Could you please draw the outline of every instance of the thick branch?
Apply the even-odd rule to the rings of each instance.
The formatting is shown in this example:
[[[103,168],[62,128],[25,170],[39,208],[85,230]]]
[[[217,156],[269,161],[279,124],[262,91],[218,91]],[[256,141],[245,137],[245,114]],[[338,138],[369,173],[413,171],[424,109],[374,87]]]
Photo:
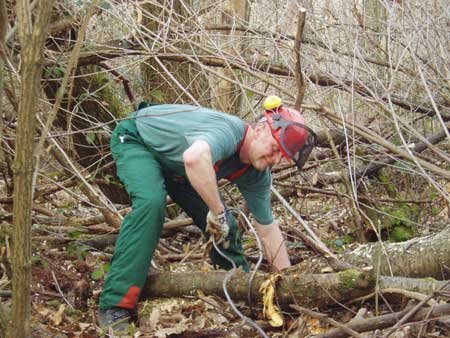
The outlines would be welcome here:
[[[254,71],[263,71],[270,74],[291,77],[295,77],[291,70],[284,66],[253,59],[243,59],[243,64],[229,59],[225,60],[222,58],[198,55],[182,54],[175,50],[171,53],[159,53],[157,50],[153,55],[149,55],[148,51],[141,50],[139,46],[129,41],[122,40],[109,43],[107,47],[102,50],[100,48],[95,52],[85,52],[80,54],[79,66],[94,64],[111,59],[121,57],[132,55],[140,55],[157,56],[161,60],[165,60],[179,62],[192,62],[192,60],[196,60],[206,66],[219,67],[230,67],[234,69],[241,69],[243,66]],[[339,80],[320,74],[311,74],[307,76],[309,81],[317,85],[325,87],[334,87],[337,89],[349,92],[355,91],[362,96],[372,99],[388,102],[390,98],[382,97],[375,97],[365,88],[356,84],[350,80]],[[393,104],[407,110],[431,116],[436,114],[432,107],[427,107],[405,101],[391,96],[390,99]],[[48,60],[44,65],[49,66],[54,65],[54,61]],[[443,116],[444,121],[450,120],[450,116]],[[170,47],[165,49],[170,52]]]
[[[370,318],[353,320],[345,326],[357,332],[366,332],[390,327],[398,322],[398,320],[408,313],[409,309],[405,309],[405,310],[398,312]],[[424,320],[425,319],[432,320],[441,316],[450,314],[450,304],[445,304],[430,308],[424,308],[418,311],[413,317],[407,321],[411,323]],[[339,338],[348,337],[348,334],[341,329],[337,328],[338,329],[333,329],[317,336],[317,338]]]
[[[355,178],[359,179],[363,177],[369,177],[375,175],[378,171],[384,167],[397,161],[397,158],[391,156],[387,157],[387,155],[385,158],[377,159],[376,163],[372,163],[356,170]],[[333,184],[341,181],[345,175],[349,174],[346,172],[335,172],[333,173],[320,175],[318,181],[322,184]],[[445,129],[439,132],[432,135],[427,138],[428,143],[433,145],[438,143],[446,139],[446,134]],[[416,153],[420,153],[429,148],[426,142],[419,142],[414,145],[413,152]],[[450,125],[447,127],[450,128]]]
[[[295,76],[297,84],[298,90],[294,107],[295,109],[300,110],[301,106],[305,92],[306,87],[305,82],[303,76],[301,64],[301,55],[300,50],[303,33],[305,22],[306,15],[306,11],[303,7],[299,11],[298,23],[297,32],[294,45],[294,50],[296,54],[296,67],[295,72],[296,70]]]

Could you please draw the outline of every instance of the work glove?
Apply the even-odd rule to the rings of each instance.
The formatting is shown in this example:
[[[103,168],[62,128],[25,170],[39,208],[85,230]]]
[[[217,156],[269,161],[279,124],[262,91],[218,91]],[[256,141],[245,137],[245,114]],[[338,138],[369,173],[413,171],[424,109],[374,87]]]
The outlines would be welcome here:
[[[222,213],[216,214],[211,211],[208,212],[206,220],[207,225],[206,230],[210,235],[214,237],[217,245],[223,243],[223,247],[225,248],[229,247],[229,241],[227,240],[230,228],[228,223],[227,210],[225,209]]]

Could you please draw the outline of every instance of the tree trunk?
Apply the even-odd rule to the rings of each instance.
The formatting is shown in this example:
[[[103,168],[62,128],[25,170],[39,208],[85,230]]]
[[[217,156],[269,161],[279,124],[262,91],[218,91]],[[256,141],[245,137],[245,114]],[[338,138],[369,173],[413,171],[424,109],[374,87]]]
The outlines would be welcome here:
[[[233,114],[239,113],[240,106],[239,101],[241,94],[237,85],[222,78],[212,78],[211,106],[216,109]],[[233,27],[240,26],[242,22],[248,22],[249,10],[246,0],[227,0],[220,2],[219,8],[221,15],[215,15],[211,20],[219,20],[218,25],[223,25]],[[218,43],[221,53],[226,56],[231,55],[242,54],[244,42],[241,39],[237,40],[239,32],[232,29],[226,31],[222,31],[223,37],[218,38]],[[225,77],[233,80],[237,80],[238,71],[233,70],[231,66],[225,65],[225,67],[217,70],[218,73]],[[237,55],[239,58],[241,55]]]
[[[6,169],[6,159],[5,154],[3,148],[3,144],[2,140],[4,124],[3,121],[3,97],[4,75],[4,59],[6,47],[5,45],[8,19],[6,4],[4,0],[0,0],[0,174],[2,174],[6,184],[6,175],[4,174]],[[6,331],[7,325],[9,319],[4,307],[0,303],[0,336],[3,336],[4,332]]]
[[[31,300],[30,294],[31,272],[31,212],[33,193],[32,181],[34,166],[32,159],[34,144],[37,104],[40,91],[40,77],[42,69],[41,63],[43,55],[45,37],[51,11],[52,1],[46,0],[40,1],[33,24],[32,15],[28,1],[22,0],[17,2],[17,8],[19,24],[19,34],[21,46],[21,97],[18,114],[16,144],[16,156],[14,162],[14,190],[13,213],[14,233],[13,276],[12,323],[9,334],[11,338],[27,338],[30,334]]]
[[[6,5],[5,0],[0,0],[0,174],[3,174],[6,184],[6,177],[5,173],[6,169],[6,157],[4,152],[2,139],[4,127],[3,118],[3,93],[4,81],[5,65],[4,60],[6,48],[6,36],[8,25],[8,18]]]
[[[278,304],[287,307],[291,304],[312,308],[329,306],[340,302],[344,303],[354,299],[372,294],[375,286],[375,276],[374,271],[366,271],[348,270],[337,273],[323,274],[316,274],[296,273],[294,269],[289,269],[284,272],[283,278],[276,284],[276,299]],[[180,297],[195,294],[198,290],[206,294],[224,297],[223,282],[228,272],[220,271],[212,271],[210,272],[183,272],[179,273],[167,272],[150,274],[143,289],[141,298],[162,297]],[[404,295],[408,292],[422,295],[429,295],[446,285],[446,281],[438,281],[419,279],[381,276],[379,282],[380,291],[387,290],[391,293],[403,289]],[[228,280],[227,290],[231,298],[235,301],[248,301],[249,281],[249,274],[239,271]],[[260,291],[261,284],[271,275],[261,273],[256,275],[251,287],[251,295],[252,303],[260,303],[262,298]]]
[[[195,64],[190,63],[187,59],[182,63],[151,56],[146,62],[142,64],[141,69],[144,82],[143,91],[144,97],[154,103],[188,103],[207,102],[210,98],[210,92],[208,88],[208,80],[202,68]],[[172,1],[162,0],[158,0],[159,5],[150,2],[142,4],[143,12],[143,18],[142,25],[150,31],[155,40],[147,44],[163,45],[167,43],[166,38],[167,32],[179,25],[191,26],[191,13],[186,13],[188,4],[178,0]],[[182,49],[187,48],[192,50],[193,46],[183,41],[179,41],[174,46]]]
[[[54,124],[63,130],[76,131],[73,135],[69,133],[68,139],[61,141],[65,145],[65,150],[73,156],[82,167],[87,168],[95,177],[104,178],[104,183],[98,184],[101,191],[114,203],[126,204],[130,201],[127,194],[121,186],[115,175],[115,166],[107,165],[113,161],[110,155],[109,142],[111,130],[115,128],[116,122],[110,122],[117,118],[122,118],[133,109],[126,110],[125,106],[120,100],[107,75],[97,72],[101,69],[97,66],[80,67],[76,72],[71,98],[65,98],[62,103],[62,109],[58,113]],[[51,78],[46,83],[44,89],[47,96],[51,101],[55,100],[60,83]],[[97,129],[91,127],[102,124]]]

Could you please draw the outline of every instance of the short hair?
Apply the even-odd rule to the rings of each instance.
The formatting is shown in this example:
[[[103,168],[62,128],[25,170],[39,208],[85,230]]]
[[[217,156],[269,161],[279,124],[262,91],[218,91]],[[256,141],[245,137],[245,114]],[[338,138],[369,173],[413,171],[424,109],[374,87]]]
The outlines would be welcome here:
[[[263,113],[261,114],[260,114],[255,118],[254,123],[259,123],[268,121],[267,120],[267,118],[265,114]]]
[[[253,126],[256,126],[257,124],[264,123],[268,121],[266,116],[264,115],[266,114],[260,114],[251,122],[249,123]]]

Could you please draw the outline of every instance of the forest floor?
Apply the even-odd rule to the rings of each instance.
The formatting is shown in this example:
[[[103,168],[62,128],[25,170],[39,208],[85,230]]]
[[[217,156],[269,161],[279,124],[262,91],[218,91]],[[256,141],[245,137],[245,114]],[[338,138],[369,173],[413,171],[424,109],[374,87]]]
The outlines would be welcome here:
[[[33,337],[48,338],[78,337],[87,338],[107,337],[112,333],[101,330],[97,325],[98,300],[108,269],[113,247],[100,250],[81,244],[78,240],[84,236],[83,232],[55,227],[48,229],[36,224],[33,229],[32,301]],[[217,296],[205,295],[200,291],[182,298],[159,298],[138,302],[139,325],[130,329],[129,337],[259,337],[257,331],[246,324],[235,314],[227,301]],[[201,232],[194,226],[188,226],[164,235],[154,256],[152,272],[169,271],[175,272],[188,271],[213,271],[205,249],[206,245]],[[344,250],[349,243],[357,240],[352,237],[352,224],[348,210],[338,199],[312,195],[295,205],[323,241],[334,251]],[[262,304],[253,304],[251,308],[242,302],[236,302],[237,307],[246,315],[250,317],[271,337],[306,337],[326,332],[333,327],[323,321],[288,310],[283,312],[284,324],[281,328],[273,328],[264,317]],[[291,226],[298,226],[290,215],[281,207],[276,207],[275,212],[281,220],[283,229],[287,235],[289,253],[294,264],[303,262],[314,254],[289,230]],[[315,309],[342,323],[347,322],[363,309],[371,316],[376,312],[376,301],[372,298],[350,304],[340,304],[324,309]],[[0,242],[2,277],[0,281],[0,290],[10,288],[9,240]],[[419,333],[421,337],[450,337],[450,319],[434,322]],[[385,299],[379,301],[377,313],[381,314],[401,310],[405,305],[405,300],[399,299],[392,301]],[[258,254],[255,240],[248,231],[243,237],[245,252],[254,267]],[[418,326],[404,326],[390,336],[395,338],[418,337]],[[425,224],[447,223],[444,210],[435,217],[422,224],[420,232],[428,232]],[[89,217],[90,210],[84,207],[64,209],[65,216],[75,215]],[[383,336],[382,332],[372,332],[360,335],[365,338]],[[4,297],[3,302],[10,307],[10,299]],[[268,271],[268,266],[263,264],[260,271]]]

